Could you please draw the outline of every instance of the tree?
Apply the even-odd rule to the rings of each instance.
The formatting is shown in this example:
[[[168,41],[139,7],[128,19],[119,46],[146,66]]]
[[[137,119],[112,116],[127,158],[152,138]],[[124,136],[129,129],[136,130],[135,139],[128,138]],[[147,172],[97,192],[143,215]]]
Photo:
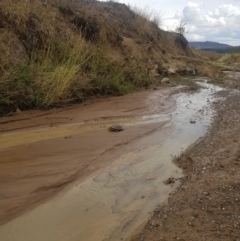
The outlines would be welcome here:
[[[184,23],[181,21],[177,27],[176,26],[175,32],[180,34],[183,35],[184,35],[185,31],[185,27],[186,23]]]

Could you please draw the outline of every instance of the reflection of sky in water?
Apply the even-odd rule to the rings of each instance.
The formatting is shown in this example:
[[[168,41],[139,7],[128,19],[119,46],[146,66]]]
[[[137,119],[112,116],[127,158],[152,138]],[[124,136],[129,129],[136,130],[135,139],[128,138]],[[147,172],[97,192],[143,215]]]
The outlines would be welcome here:
[[[175,95],[176,102],[178,108],[171,114],[154,114],[141,117],[138,118],[139,122],[129,123],[128,126],[135,125],[138,123],[146,123],[144,124],[156,123],[162,121],[171,121],[175,124],[176,128],[175,135],[169,138],[175,139],[180,137],[178,135],[185,132],[191,134],[189,133],[194,133],[193,138],[189,139],[194,140],[196,136],[200,137],[204,134],[207,126],[211,123],[211,119],[213,115],[212,111],[209,107],[209,103],[211,103],[214,99],[213,94],[223,89],[222,88],[209,84],[205,82],[197,82],[202,87],[199,92],[195,93],[180,93]],[[196,124],[191,124],[190,120],[196,121]]]
[[[178,140],[190,145],[191,143],[196,141],[199,137],[203,136],[206,130],[207,126],[209,126],[211,122],[211,118],[213,117],[213,112],[210,108],[208,104],[215,100],[213,94],[223,89],[222,88],[215,86],[206,83],[198,82],[199,85],[203,87],[199,92],[193,94],[187,93],[182,93],[175,95],[177,103],[177,108],[172,114],[172,118],[173,122],[176,126],[176,130],[174,134],[170,138],[173,140]],[[189,122],[192,121],[191,120],[197,122],[193,124]]]

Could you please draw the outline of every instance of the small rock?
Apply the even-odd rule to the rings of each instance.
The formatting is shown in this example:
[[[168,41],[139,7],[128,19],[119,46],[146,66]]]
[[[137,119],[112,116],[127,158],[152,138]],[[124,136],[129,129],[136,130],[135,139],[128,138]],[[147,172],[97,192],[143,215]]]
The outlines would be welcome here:
[[[171,74],[175,74],[177,71],[177,69],[172,67],[171,66],[168,70],[168,73]]]
[[[17,107],[15,113],[18,114],[20,114],[22,111],[18,108]]]
[[[193,222],[195,219],[196,218],[192,216],[190,219],[190,222]]]
[[[189,227],[190,226],[194,226],[195,225],[191,222],[188,222]]]
[[[113,125],[108,128],[110,130],[108,131],[117,132],[122,131],[125,129],[120,125]]]
[[[163,78],[161,81],[162,84],[166,83],[169,84],[170,82],[169,78]]]
[[[191,125],[192,124],[196,124],[196,121],[194,120],[190,120]]]
[[[172,184],[176,183],[175,182],[175,179],[173,178],[169,178],[166,180],[162,182],[167,185]]]
[[[153,219],[151,222],[151,226],[153,226],[153,227],[157,225],[155,221]]]

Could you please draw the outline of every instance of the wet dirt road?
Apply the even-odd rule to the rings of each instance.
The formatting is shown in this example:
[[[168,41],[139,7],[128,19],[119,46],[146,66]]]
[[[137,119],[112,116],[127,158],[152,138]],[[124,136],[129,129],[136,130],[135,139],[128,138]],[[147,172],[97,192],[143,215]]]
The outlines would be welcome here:
[[[46,112],[31,112],[23,113],[17,116],[0,119],[1,140],[0,145],[0,181],[1,185],[0,196],[0,240],[13,241],[44,240],[53,241],[62,240],[67,241],[84,240],[88,241],[113,240],[126,240],[132,232],[148,218],[150,213],[157,205],[165,200],[172,188],[177,187],[178,181],[173,187],[164,185],[163,181],[170,177],[181,178],[181,171],[172,162],[173,156],[178,154],[203,135],[212,118],[212,112],[209,108],[209,104],[213,99],[212,94],[221,89],[202,83],[203,88],[196,94],[180,93],[173,96],[177,89],[171,88],[134,93],[126,96],[103,100],[84,106],[78,106]],[[117,123],[124,125],[125,131],[117,133],[112,133],[107,130],[108,126]],[[197,121],[191,125],[190,120]]]
[[[153,214],[146,224],[137,230],[131,241],[160,241],[178,240],[187,241],[191,240],[198,241],[227,241],[225,240],[238,241],[240,236],[240,211],[239,207],[240,203],[240,150],[240,88],[239,84],[240,78],[240,73],[230,73],[221,81],[225,88],[217,94],[218,98],[213,102],[214,114],[214,119],[206,134],[180,156],[174,160],[174,163],[183,170],[183,175],[187,178],[182,178],[178,187],[168,198],[168,205],[164,205],[156,208]]]

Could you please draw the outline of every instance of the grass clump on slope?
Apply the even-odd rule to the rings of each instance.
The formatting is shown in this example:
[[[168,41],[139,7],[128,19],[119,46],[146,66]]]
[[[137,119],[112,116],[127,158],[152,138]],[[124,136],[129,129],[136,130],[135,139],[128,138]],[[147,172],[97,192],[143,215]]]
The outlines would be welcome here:
[[[21,0],[13,3],[5,9],[6,5],[0,5],[1,18],[0,23],[3,27],[0,36],[0,49],[2,54],[0,58],[0,116],[16,109],[47,108],[57,105],[62,105],[71,102],[81,101],[86,97],[90,95],[103,94],[124,94],[133,90],[137,86],[147,84],[134,73],[130,73],[123,68],[111,62],[104,57],[102,50],[104,47],[85,40],[82,36],[81,33],[65,22],[64,18],[60,15],[57,8],[51,9],[42,8],[42,5],[27,5],[24,9],[22,3],[27,4],[27,1]]]

